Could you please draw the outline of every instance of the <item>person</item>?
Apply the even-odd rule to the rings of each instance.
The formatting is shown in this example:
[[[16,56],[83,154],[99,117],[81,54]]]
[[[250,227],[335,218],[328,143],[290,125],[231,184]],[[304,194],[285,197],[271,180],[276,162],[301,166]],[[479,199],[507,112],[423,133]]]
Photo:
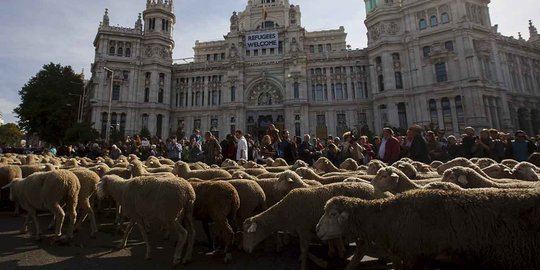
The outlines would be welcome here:
[[[359,142],[361,146],[362,146],[364,150],[363,153],[364,157],[364,161],[363,164],[368,164],[372,159],[376,158],[375,154],[373,150],[373,145],[369,143],[368,138],[368,137],[364,135],[359,138]]]
[[[160,155],[160,154],[157,150],[157,146],[154,144],[151,145],[150,156],[159,157]]]
[[[350,131],[343,134],[343,139],[344,141],[341,154],[341,158],[340,162],[344,162],[347,158],[351,158],[358,162],[362,164],[364,160],[363,151],[364,150],[362,147],[355,138],[352,133]]]
[[[235,133],[235,137],[237,141],[236,161],[240,161],[242,160],[247,161],[248,159],[248,146],[247,141],[243,135],[242,131],[238,129]]]
[[[477,137],[475,136],[476,132],[474,128],[470,127],[466,127],[464,131],[465,131],[465,133],[462,138],[462,145],[464,153],[464,157],[467,158],[472,158],[474,153],[473,150],[474,145],[475,147],[475,142]]]
[[[494,145],[489,133],[488,129],[484,129],[480,131],[480,136],[475,140],[475,144],[473,148],[474,156],[478,158],[489,158],[490,156],[490,152],[491,152]]]
[[[174,162],[181,160],[182,147],[177,141],[177,140],[176,136],[172,136],[174,137],[171,137],[168,145],[167,146],[167,157]]]
[[[110,155],[111,159],[115,160],[122,155],[122,151],[116,146],[118,145],[113,144],[111,148]]]
[[[236,152],[237,150],[235,140],[233,135],[229,134],[226,136],[226,140],[221,144],[222,148],[223,156],[225,159],[235,160],[236,156]]]
[[[422,162],[429,165],[430,161],[426,140],[424,138],[421,133],[423,129],[419,125],[415,125],[409,128],[413,137],[410,149],[409,156],[412,160]]]
[[[189,148],[188,161],[191,163],[201,161],[201,157],[202,149],[201,144],[197,141],[196,136],[193,136],[193,134],[190,138]]]
[[[327,149],[326,156],[330,162],[336,166],[339,166],[338,159],[340,155],[340,149],[333,143],[328,143],[327,145]]]
[[[204,157],[204,162],[209,165],[220,164],[222,160],[222,149],[219,143],[216,138],[215,138],[211,132],[205,132],[204,139],[205,137],[205,142],[202,147],[203,151],[202,150]]]
[[[518,130],[515,134],[515,139],[511,141],[507,150],[510,157],[518,162],[527,161],[530,155],[534,152],[534,148],[533,144],[529,142],[527,138],[527,134],[522,130]]]
[[[495,161],[500,162],[504,159],[505,151],[505,144],[501,139],[501,137],[498,130],[494,129],[490,129],[489,132],[490,136],[493,141],[493,146],[491,149],[489,154],[490,158],[494,159]]]
[[[305,134],[303,138],[303,141],[299,144],[298,148],[298,152],[299,158],[305,162],[310,166],[314,165],[313,164],[313,158],[316,151],[314,147],[310,142],[311,138],[309,134]]]
[[[292,164],[294,161],[294,159],[292,151],[291,143],[289,139],[289,131],[285,129],[281,132],[281,141],[278,143],[277,148],[277,157],[279,158],[283,158],[287,163]]]
[[[275,151],[272,144],[272,140],[270,136],[271,135],[264,135],[261,141],[260,150],[260,154],[262,159],[270,158],[274,158],[275,154]]]
[[[383,138],[379,148],[379,156],[380,160],[390,165],[394,163],[400,159],[400,143],[398,139],[394,135],[394,131],[390,128],[383,128],[382,137]]]
[[[374,136],[373,139],[373,148],[374,152],[376,155],[376,157],[379,152],[379,149],[381,144],[381,140],[378,136]]]
[[[451,135],[447,137],[448,143],[447,149],[448,153],[448,159],[451,160],[458,157],[463,157],[463,155],[464,155],[462,146],[458,141],[456,137],[452,135]]]
[[[443,152],[442,145],[440,144],[433,131],[430,131],[426,132],[426,139],[427,147],[430,159],[433,160],[437,160],[442,161],[444,157],[443,156]]]

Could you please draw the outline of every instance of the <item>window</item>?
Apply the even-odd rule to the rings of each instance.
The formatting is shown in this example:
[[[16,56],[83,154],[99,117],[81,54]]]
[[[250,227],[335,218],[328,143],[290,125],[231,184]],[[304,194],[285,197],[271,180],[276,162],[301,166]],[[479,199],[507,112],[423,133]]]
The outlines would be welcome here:
[[[426,29],[427,27],[427,23],[425,19],[420,19],[419,22],[419,29],[422,30]]]
[[[166,20],[164,19],[162,19],[162,31],[165,31],[166,29]]]
[[[327,52],[331,52],[332,50],[332,45],[330,44],[326,44],[326,50]]]
[[[111,115],[111,128],[115,130],[116,130],[119,124],[118,121],[118,114],[114,112]]]
[[[405,129],[408,127],[408,123],[407,116],[406,107],[405,103],[402,102],[397,104],[398,114],[399,124],[400,128]]]
[[[165,79],[165,75],[164,73],[160,73],[159,76],[159,82],[160,86],[163,86],[164,84]]]
[[[318,53],[323,53],[323,49],[324,51],[323,47],[323,46],[324,45],[320,44],[318,46]]]
[[[164,90],[161,88],[160,87],[158,94],[158,103],[163,103],[164,99]]]
[[[120,100],[120,85],[115,84],[113,87],[112,94],[112,100],[116,101]]]
[[[317,115],[317,128],[321,128],[326,127],[326,119],[324,114],[319,114],[321,115]]]
[[[179,95],[179,107],[184,107],[184,104],[185,100],[184,102],[185,93],[181,92]]]
[[[236,87],[235,86],[231,86],[230,91],[230,96],[231,102],[235,102],[236,91]]]
[[[437,105],[435,100],[434,99],[430,99],[432,100],[429,100],[429,104],[430,118],[431,124],[438,126],[438,118]]]
[[[125,71],[124,69],[123,74],[123,78],[124,80],[128,80],[129,78],[129,71]]]
[[[246,50],[246,56],[250,56],[251,52],[250,50]]]
[[[149,88],[145,88],[144,97],[144,102],[147,103],[149,102],[150,89]]]
[[[424,46],[422,50],[423,52],[423,57],[425,58],[429,57],[429,56],[431,52],[431,47],[429,46],[425,46],[425,48]]]
[[[454,46],[452,41],[449,41],[445,42],[445,49],[450,52],[453,52],[454,50]]]
[[[444,82],[448,80],[446,66],[445,62],[441,63],[435,64],[435,68],[437,80],[437,82]]]
[[[454,100],[455,100],[455,106],[456,110],[457,118],[459,129],[460,131],[464,130],[466,126],[465,123],[464,109],[463,105],[462,98],[461,96],[456,96]]]
[[[323,96],[323,86],[321,84],[317,84],[314,90],[314,99],[317,101],[322,101],[324,99]]]
[[[253,51],[253,55],[255,56],[258,56],[258,50],[257,49]]]
[[[110,42],[109,55],[114,55],[116,51],[115,44],[115,42],[113,41]]]
[[[381,119],[381,124],[383,127],[387,127],[389,126],[388,121],[388,113],[387,106],[383,104],[379,106],[379,108]]]
[[[126,114],[124,113],[123,112],[120,116],[120,130],[123,134],[125,132],[126,122]]]
[[[214,90],[213,92],[212,90],[211,97],[211,105],[217,105],[218,101],[218,91]]]
[[[201,119],[194,119],[194,129],[196,129],[200,130],[201,128]]]
[[[101,136],[104,137],[106,136],[107,126],[108,115],[107,112],[103,112],[101,115]]]
[[[126,43],[125,56],[127,57],[131,57],[131,43]]]
[[[438,20],[436,16],[434,15],[430,17],[430,26],[433,27],[437,26],[438,24]]]
[[[145,84],[148,85],[150,84],[151,78],[151,72],[146,72],[145,77]]]
[[[147,114],[143,114],[142,117],[142,129],[148,129],[149,117],[149,115]]]
[[[448,98],[443,98],[441,101],[441,105],[442,109],[444,126],[446,130],[453,130],[453,122],[451,109],[450,102]]]
[[[159,114],[158,113],[156,120],[156,136],[160,138],[162,137],[163,118],[163,115]]]
[[[441,23],[448,23],[450,21],[449,14],[445,12],[446,13],[442,13],[441,16]]]
[[[299,84],[298,82],[294,82],[293,87],[293,93],[294,99],[299,99]]]
[[[340,83],[339,83],[335,85],[335,99],[339,100],[343,100],[344,98],[343,85]]]
[[[195,106],[199,106],[201,98],[201,92],[196,92],[195,99]]]
[[[381,92],[385,90],[384,85],[384,76],[382,75],[378,75],[378,79],[379,91]]]
[[[395,72],[395,77],[396,89],[403,89],[403,85],[402,76],[401,72]]]
[[[297,122],[296,124],[295,122],[295,136],[300,137],[301,137],[301,124]]]
[[[124,43],[120,42],[118,44],[117,52],[117,56],[123,56],[123,44]]]

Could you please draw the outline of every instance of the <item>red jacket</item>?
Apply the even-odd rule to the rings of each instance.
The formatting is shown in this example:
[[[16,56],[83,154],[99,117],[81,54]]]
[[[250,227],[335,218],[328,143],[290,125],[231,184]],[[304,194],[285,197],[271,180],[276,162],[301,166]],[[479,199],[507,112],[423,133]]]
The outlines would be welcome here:
[[[400,143],[398,139],[393,136],[388,139],[387,139],[385,147],[385,153],[383,158],[382,161],[389,164],[392,164],[400,159]]]

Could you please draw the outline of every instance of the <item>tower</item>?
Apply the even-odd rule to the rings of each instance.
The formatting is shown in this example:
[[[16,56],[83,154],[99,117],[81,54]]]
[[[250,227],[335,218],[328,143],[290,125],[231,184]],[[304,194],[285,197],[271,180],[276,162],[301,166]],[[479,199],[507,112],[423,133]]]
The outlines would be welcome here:
[[[142,85],[140,98],[142,102],[148,105],[146,110],[141,114],[143,124],[142,127],[147,129],[152,133],[162,138],[170,132],[166,129],[169,125],[171,98],[172,53],[174,48],[173,31],[173,27],[176,21],[176,18],[173,12],[173,0],[147,0],[146,8],[143,13],[144,28],[144,32],[142,48],[142,63],[140,75],[140,81]]]

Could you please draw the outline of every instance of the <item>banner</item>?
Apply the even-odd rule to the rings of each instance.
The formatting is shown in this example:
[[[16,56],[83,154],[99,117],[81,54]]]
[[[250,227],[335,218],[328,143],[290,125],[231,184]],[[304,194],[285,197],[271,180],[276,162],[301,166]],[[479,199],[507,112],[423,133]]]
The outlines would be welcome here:
[[[249,50],[265,49],[272,48],[278,48],[279,46],[279,41],[278,32],[263,32],[261,33],[251,33],[246,35],[246,49]]]

